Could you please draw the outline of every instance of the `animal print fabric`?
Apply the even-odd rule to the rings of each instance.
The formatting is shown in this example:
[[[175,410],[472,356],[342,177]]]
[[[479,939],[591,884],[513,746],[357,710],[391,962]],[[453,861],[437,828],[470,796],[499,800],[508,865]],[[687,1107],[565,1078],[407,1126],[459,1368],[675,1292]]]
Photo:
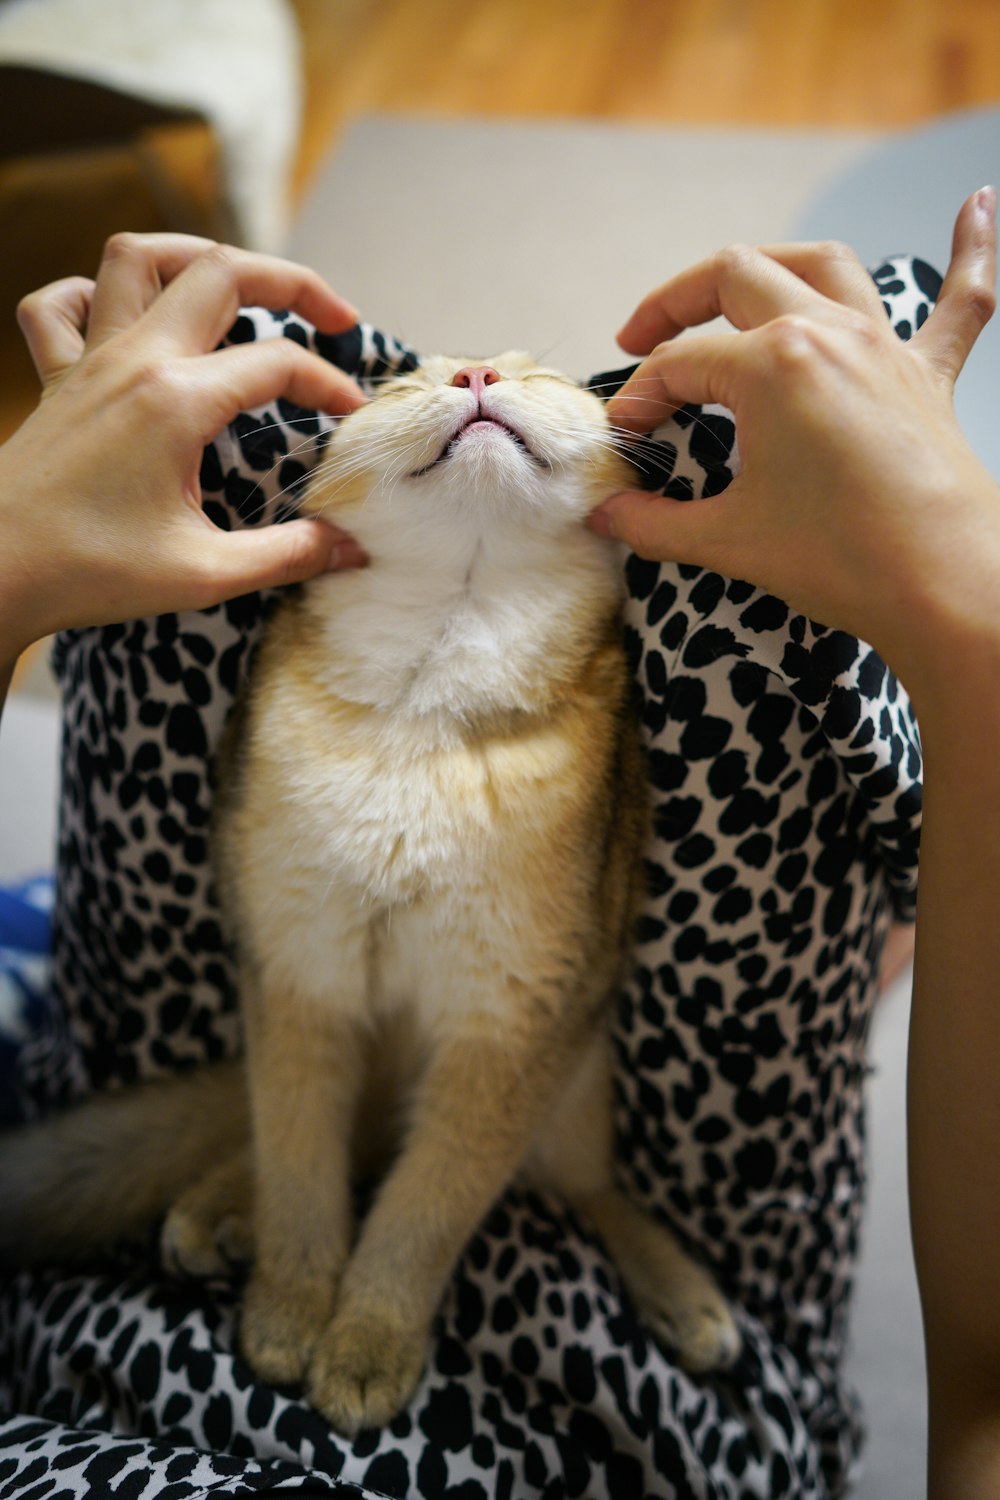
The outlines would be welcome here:
[[[615,1014],[620,1169],[624,1184],[710,1262],[737,1306],[745,1349],[735,1369],[701,1379],[681,1372],[641,1329],[602,1250],[559,1203],[511,1189],[469,1244],[440,1309],[428,1367],[411,1406],[387,1428],[342,1440],[294,1391],[261,1385],[235,1350],[238,1287],[171,1283],[145,1259],[98,1275],[20,1274],[0,1300],[0,1364],[8,1421],[0,1425],[0,1497],[234,1496],[309,1482],[351,1495],[486,1497],[828,1500],[844,1493],[862,1441],[859,1414],[840,1372],[863,1195],[866,1041],[880,950],[891,914],[913,915],[920,806],[920,747],[908,701],[877,655],[854,639],[811,622],[755,588],[698,569],[628,559],[627,631],[655,791],[644,903],[632,972]],[[57,1019],[24,1058],[25,1085],[39,1110],[83,1093],[228,1055],[239,1047],[234,988],[205,865],[211,755],[268,607],[257,595],[208,611],[63,636],[55,656],[66,699],[54,968]],[[326,442],[326,424],[281,402],[241,417],[204,452],[205,507],[219,526],[266,525],[287,515]],[[685,407],[644,451],[648,487],[691,499],[721,491],[735,468],[733,423],[725,411]],[[364,325],[336,339],[317,335],[294,317],[247,311],[231,338],[293,337],[372,384],[416,361],[411,351]],[[873,273],[897,332],[905,338],[927,317],[940,281],[923,262],[897,258]],[[620,371],[591,381],[606,396],[625,378]]]

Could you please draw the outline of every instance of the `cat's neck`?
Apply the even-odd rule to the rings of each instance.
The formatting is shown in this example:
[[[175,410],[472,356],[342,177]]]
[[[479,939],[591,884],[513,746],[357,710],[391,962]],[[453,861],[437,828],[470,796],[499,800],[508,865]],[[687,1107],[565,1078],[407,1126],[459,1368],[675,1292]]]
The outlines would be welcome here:
[[[312,627],[322,635],[325,684],[336,696],[371,705],[402,718],[444,719],[467,724],[500,713],[539,713],[570,688],[605,633],[622,595],[620,560],[615,550],[578,525],[555,532],[498,517],[454,516],[428,523],[427,512],[392,515],[387,506],[361,507],[354,514],[338,513],[337,520],[357,536],[371,556],[370,566],[349,575],[329,575],[307,586],[305,606]]]

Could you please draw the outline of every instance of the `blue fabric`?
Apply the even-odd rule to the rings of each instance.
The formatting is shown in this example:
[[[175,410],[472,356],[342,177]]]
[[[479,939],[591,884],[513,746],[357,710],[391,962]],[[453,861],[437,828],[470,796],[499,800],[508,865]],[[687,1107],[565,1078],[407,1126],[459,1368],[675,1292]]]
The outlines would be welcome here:
[[[0,1129],[26,1118],[24,1091],[19,1081],[21,1072],[20,1061],[26,1048],[50,1027],[52,1005],[50,984],[52,939],[51,912],[54,896],[54,880],[47,875],[0,891]]]
[[[0,889],[0,948],[16,953],[47,954],[51,949],[51,933],[50,912],[54,889],[52,877],[45,877],[8,890]]]

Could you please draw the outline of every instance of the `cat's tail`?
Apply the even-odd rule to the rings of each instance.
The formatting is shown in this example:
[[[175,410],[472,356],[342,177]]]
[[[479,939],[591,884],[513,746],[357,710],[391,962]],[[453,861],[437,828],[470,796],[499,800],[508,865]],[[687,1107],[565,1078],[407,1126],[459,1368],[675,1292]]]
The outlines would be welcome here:
[[[0,1137],[0,1265],[8,1268],[80,1263],[126,1236],[144,1233],[163,1215],[183,1190],[248,1141],[249,1127],[242,1064],[226,1062],[92,1098],[38,1124],[11,1131]]]

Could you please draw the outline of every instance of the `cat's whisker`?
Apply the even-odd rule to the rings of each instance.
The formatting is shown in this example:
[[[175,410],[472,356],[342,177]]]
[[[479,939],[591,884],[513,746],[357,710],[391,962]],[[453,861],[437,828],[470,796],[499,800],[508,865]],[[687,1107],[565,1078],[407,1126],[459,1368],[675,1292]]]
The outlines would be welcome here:
[[[272,500],[276,503],[283,495],[293,492],[299,487],[316,487],[322,484],[325,488],[327,477],[321,465],[311,473],[297,479],[276,494]],[[368,464],[358,464],[355,470],[345,475],[342,481],[331,494],[335,493],[345,484],[367,470]],[[291,506],[285,506],[280,519],[286,519],[294,513]],[[275,520],[279,518],[276,509]]]
[[[351,463],[346,463],[338,470],[331,465],[321,470],[317,470],[311,478],[311,484],[315,489],[324,491],[324,502],[320,513],[325,512],[340,492],[355,479],[377,467],[370,450],[353,456]]]
[[[535,356],[535,362],[540,365],[544,363],[552,353],[565,343],[570,335],[568,331],[563,333],[552,343]]]
[[[664,413],[661,421],[656,424],[657,427],[667,424],[680,411],[684,411],[689,414],[692,424],[697,425],[708,426],[707,422],[699,413],[698,409],[703,403],[695,403],[681,402],[677,403],[663,401]],[[648,399],[640,395],[623,395],[615,394],[614,399],[618,401],[637,401],[648,405]],[[651,381],[655,382],[655,377],[650,377]],[[721,407],[718,416],[723,414]]]
[[[292,427],[308,422],[315,425],[323,420],[323,414],[317,412],[297,418],[288,418],[264,424],[239,434],[237,442],[252,437],[257,436],[264,432]],[[315,433],[310,437],[316,437]]]
[[[689,412],[690,419],[689,426],[701,428],[711,436],[719,446],[721,458],[724,454],[727,459],[727,466],[732,451],[729,445],[725,443],[713,429],[708,420],[686,408],[675,408],[675,411],[683,409]],[[671,440],[654,436],[661,426],[665,426],[670,419],[668,417],[648,434],[636,434],[627,429],[618,429],[634,439],[648,441],[655,443]],[[681,430],[685,431],[687,427],[681,426]]]
[[[386,499],[387,506],[391,507],[392,496],[398,484],[399,479],[406,469],[409,457],[405,455],[394,464],[390,466],[383,476],[380,487],[382,492]]]
[[[269,504],[276,504],[282,495],[295,488],[297,484],[305,484],[310,478],[308,467],[305,473],[268,500],[264,486],[280,465],[292,459],[312,446],[326,448],[332,429],[324,426],[317,432],[307,435],[301,442],[277,458],[263,476],[244,504],[248,504],[260,490],[262,497],[256,509],[248,518],[249,524],[255,524],[264,514]],[[243,435],[244,438],[277,428],[285,427],[304,420],[315,421],[314,416],[264,425]],[[311,472],[316,472],[317,464]]]
[[[379,443],[370,443],[358,448],[353,448],[346,454],[335,452],[327,457],[313,472],[312,479],[316,482],[347,477],[373,469],[395,452],[395,445],[386,439]]]

